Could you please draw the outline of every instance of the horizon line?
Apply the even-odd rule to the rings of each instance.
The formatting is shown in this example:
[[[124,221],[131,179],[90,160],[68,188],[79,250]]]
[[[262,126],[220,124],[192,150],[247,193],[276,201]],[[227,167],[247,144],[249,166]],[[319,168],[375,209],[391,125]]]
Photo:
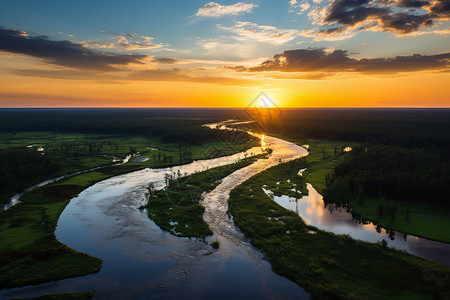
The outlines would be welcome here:
[[[176,106],[168,107],[161,107],[157,106],[151,107],[152,106],[142,107],[138,106],[134,107],[120,106],[95,106],[89,107],[63,106],[59,107],[55,106],[53,107],[0,107],[0,110],[17,109],[247,109],[249,108],[254,109],[258,108],[259,109],[450,109],[450,106],[407,106],[377,107],[356,107],[358,106],[350,107],[270,107],[266,108],[262,107],[209,107],[191,106],[193,107],[186,106],[174,107]]]

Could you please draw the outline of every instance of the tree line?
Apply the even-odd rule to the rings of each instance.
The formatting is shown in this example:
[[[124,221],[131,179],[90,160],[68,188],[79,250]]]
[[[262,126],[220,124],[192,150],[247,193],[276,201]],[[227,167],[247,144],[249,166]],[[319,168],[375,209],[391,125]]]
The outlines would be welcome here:
[[[15,150],[0,149],[0,203],[5,203],[11,195],[10,192],[21,192],[25,188],[46,179],[60,171],[60,166],[49,158],[43,155],[35,149],[32,148],[28,149],[13,149]]]
[[[326,185],[325,198],[333,202],[348,202],[350,197],[355,197],[362,201],[365,195],[374,196],[380,198],[380,204],[377,209],[380,216],[391,213],[397,209],[384,204],[383,198],[388,198],[397,200],[422,202],[450,207],[450,148],[446,147],[435,149],[416,148],[412,149],[399,146],[378,145],[368,144],[353,148],[353,151],[339,158],[332,172],[326,176]]]

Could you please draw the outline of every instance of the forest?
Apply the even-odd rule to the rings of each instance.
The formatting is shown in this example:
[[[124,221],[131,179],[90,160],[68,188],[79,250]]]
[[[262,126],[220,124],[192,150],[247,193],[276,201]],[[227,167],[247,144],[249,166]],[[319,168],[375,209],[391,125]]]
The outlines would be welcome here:
[[[414,201],[443,206],[450,208],[449,196],[450,192],[450,152],[444,149],[434,149],[416,148],[410,149],[398,146],[378,145],[361,145],[349,153],[340,157],[335,166],[333,172],[326,177],[327,188],[325,192],[326,200],[334,202],[347,202],[349,197],[360,197],[371,196],[380,198],[393,199],[409,202]]]

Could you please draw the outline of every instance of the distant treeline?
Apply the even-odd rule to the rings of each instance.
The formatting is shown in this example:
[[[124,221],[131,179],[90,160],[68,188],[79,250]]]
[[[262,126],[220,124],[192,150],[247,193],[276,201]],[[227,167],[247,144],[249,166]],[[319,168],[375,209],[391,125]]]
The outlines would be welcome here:
[[[306,138],[364,142],[369,142],[379,144],[399,145],[407,147],[424,147],[428,148],[446,146],[450,146],[450,109],[303,109],[291,110],[287,109],[277,113],[272,113],[270,119],[268,114],[254,113],[254,117],[268,132],[283,134],[290,137],[301,139]]]
[[[40,155],[42,154],[35,149],[32,148],[28,149],[24,149],[4,150],[0,149],[0,191],[2,194],[0,198],[0,203],[7,199],[4,194],[7,192],[21,192],[25,188],[34,184],[37,182],[42,181],[60,171],[60,166],[46,156]]]
[[[217,139],[217,133],[200,125],[222,119],[223,113],[217,110],[212,110],[213,114],[203,110],[181,109],[5,109],[0,111],[0,133],[11,133],[27,131],[48,131],[66,133],[77,133],[143,136],[159,137],[162,142],[173,143],[185,143],[191,145],[197,145],[212,141]],[[214,113],[219,116],[214,117]]]
[[[410,149],[397,146],[376,145],[358,146],[351,152],[341,157],[336,164],[333,172],[326,177],[327,189],[325,195],[328,201],[337,202],[347,202],[349,197],[364,197],[365,195],[407,201],[413,201],[450,207],[450,152],[420,148]]]
[[[284,134],[293,138],[308,138],[353,141],[398,145],[409,147],[433,147],[450,146],[450,109],[289,109],[268,111],[263,109],[254,110],[236,109],[196,109],[192,108],[174,109],[156,108],[152,109],[0,109],[0,132],[41,131],[53,131],[68,132],[159,136],[166,142],[175,142],[200,143],[210,138],[213,133],[205,128],[199,127],[206,123],[230,119],[257,120],[258,126],[247,125],[243,127],[252,127],[259,131]]]

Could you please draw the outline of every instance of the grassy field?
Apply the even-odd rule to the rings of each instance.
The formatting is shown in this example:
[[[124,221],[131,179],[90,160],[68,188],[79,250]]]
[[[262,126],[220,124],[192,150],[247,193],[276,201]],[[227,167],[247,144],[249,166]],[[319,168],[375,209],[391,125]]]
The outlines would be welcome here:
[[[363,203],[355,199],[349,200],[349,206],[353,211],[361,216],[365,220],[369,220],[385,228],[391,229],[421,237],[443,242],[450,243],[450,231],[445,229],[450,228],[450,211],[447,209],[421,203],[390,200],[386,202],[391,206],[397,206],[397,211],[393,220],[391,215],[386,214],[380,218],[377,212],[377,206],[380,201],[377,197],[365,197]]]
[[[328,140],[298,139],[287,138],[282,135],[273,135],[275,136],[289,141],[301,146],[305,146],[309,153],[305,158],[306,164],[305,166],[306,170],[304,171],[303,176],[307,182],[312,184],[316,190],[320,193],[326,188],[325,179],[325,175],[332,171],[336,160],[340,156],[346,153],[342,151],[347,147],[353,147],[359,144],[358,143],[352,142],[332,141]]]
[[[7,288],[34,284],[83,275],[99,271],[102,264],[101,260],[76,251],[60,243],[55,239],[54,232],[59,216],[71,199],[92,184],[110,177],[148,167],[164,167],[180,164],[176,161],[151,159],[145,162],[139,163],[132,162],[118,166],[111,166],[101,169],[73,176],[26,193],[21,197],[21,202],[6,211],[0,212],[0,288]],[[193,157],[202,158],[207,158],[212,154],[200,147],[193,152]],[[219,155],[231,154],[234,148],[224,149]],[[224,145],[220,143],[213,146],[217,148]],[[173,149],[173,145],[167,145],[166,149]],[[241,150],[246,144],[239,147],[235,148]],[[219,153],[213,153],[215,157]]]
[[[156,191],[150,188],[148,194],[149,200],[146,206],[149,216],[160,228],[169,232],[177,236],[204,239],[207,235],[211,235],[212,233],[209,227],[203,220],[204,207],[200,204],[203,192],[209,192],[219,185],[222,179],[237,170],[251,164],[257,159],[262,159],[265,155],[258,155],[260,156],[248,158],[232,164],[215,168],[188,176],[179,178],[177,177],[171,179],[169,184],[165,189]]]
[[[307,290],[316,299],[448,299],[450,295],[450,269],[414,256],[378,245],[358,241],[344,235],[337,235],[325,232],[306,225],[298,215],[279,206],[263,192],[262,187],[276,180],[281,182],[288,181],[298,183],[301,177],[297,175],[298,170],[308,166],[308,161],[301,159],[271,168],[253,177],[233,190],[229,200],[229,210],[237,225],[250,240],[253,245],[263,251],[271,263],[274,271],[291,279]],[[286,190],[278,192],[288,193],[291,187],[286,186]]]

